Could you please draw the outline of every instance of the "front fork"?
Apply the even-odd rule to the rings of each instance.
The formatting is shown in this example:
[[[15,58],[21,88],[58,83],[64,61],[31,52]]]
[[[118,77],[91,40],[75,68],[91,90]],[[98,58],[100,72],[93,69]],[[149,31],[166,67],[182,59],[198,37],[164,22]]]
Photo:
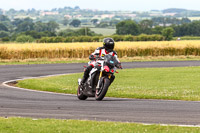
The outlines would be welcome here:
[[[103,71],[101,71],[99,76],[99,80],[96,88],[99,89],[100,87],[100,85],[103,81],[102,77],[103,73]],[[108,77],[110,80],[112,76],[113,75],[109,73]]]

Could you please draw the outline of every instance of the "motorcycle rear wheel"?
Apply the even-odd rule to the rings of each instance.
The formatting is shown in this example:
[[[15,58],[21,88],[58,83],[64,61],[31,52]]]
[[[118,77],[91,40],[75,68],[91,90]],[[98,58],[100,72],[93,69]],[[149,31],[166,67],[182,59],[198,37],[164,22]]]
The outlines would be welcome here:
[[[84,95],[82,89],[81,91],[81,86],[79,84],[77,92],[77,96],[79,100],[86,100],[88,97]]]
[[[96,90],[95,97],[96,100],[99,101],[103,100],[103,99],[105,96],[107,92],[108,88],[110,85],[110,80],[108,78],[104,78],[104,79],[100,88]]]

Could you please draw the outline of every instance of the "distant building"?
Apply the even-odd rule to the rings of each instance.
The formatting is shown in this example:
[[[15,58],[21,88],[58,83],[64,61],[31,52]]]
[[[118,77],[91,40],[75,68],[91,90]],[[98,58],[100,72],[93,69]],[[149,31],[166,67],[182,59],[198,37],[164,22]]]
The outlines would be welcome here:
[[[153,14],[148,14],[152,17],[158,17],[163,15],[160,13],[151,13]]]
[[[70,15],[64,15],[65,18],[70,19],[73,17]]]
[[[56,12],[46,12],[42,11],[41,14],[41,16],[52,15],[58,15],[60,13]]]
[[[162,15],[164,16],[174,16],[178,13],[166,13],[164,14]]]
[[[131,18],[138,16],[135,14],[125,14],[121,16],[129,17],[133,17]]]
[[[102,17],[100,15],[96,15],[91,18],[93,19],[100,19]]]
[[[112,18],[116,15],[112,14],[105,14],[101,15],[101,17],[102,19],[107,18]]]
[[[164,26],[168,27],[172,25],[173,24],[166,23],[168,24],[159,24],[159,26]]]
[[[80,13],[79,15],[75,15],[74,18],[81,18],[82,16]]]

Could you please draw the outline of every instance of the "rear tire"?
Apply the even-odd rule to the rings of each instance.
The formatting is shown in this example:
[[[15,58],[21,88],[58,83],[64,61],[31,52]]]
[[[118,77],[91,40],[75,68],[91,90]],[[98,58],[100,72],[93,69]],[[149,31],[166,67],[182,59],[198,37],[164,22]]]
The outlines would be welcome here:
[[[84,95],[82,89],[81,91],[81,86],[79,84],[77,92],[77,96],[79,100],[86,100],[88,97]]]
[[[107,92],[108,88],[110,85],[110,80],[108,78],[104,78],[104,81],[103,81],[101,86],[99,90],[96,90],[95,97],[95,98],[97,101],[101,101],[105,96]]]

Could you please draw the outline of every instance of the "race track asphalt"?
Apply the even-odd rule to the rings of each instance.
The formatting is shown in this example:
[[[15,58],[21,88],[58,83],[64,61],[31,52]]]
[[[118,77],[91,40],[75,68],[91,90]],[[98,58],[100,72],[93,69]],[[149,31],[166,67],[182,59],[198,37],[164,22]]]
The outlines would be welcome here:
[[[92,98],[85,101],[79,101],[75,95],[70,95],[47,93],[37,92],[25,90],[16,89],[4,86],[2,83],[9,80],[19,79],[23,78],[43,76],[57,74],[61,74],[82,72],[84,64],[45,64],[41,65],[16,65],[0,66],[0,116],[3,117],[21,116],[22,117],[45,118],[68,119],[92,120],[105,121],[116,121],[127,122],[148,123],[167,124],[190,125],[200,125],[200,102],[182,101],[156,100],[123,99],[113,98],[106,98],[102,101],[96,101]],[[141,62],[123,63],[123,68],[129,68],[162,67],[172,67],[195,66],[200,66],[200,61],[177,61],[173,62]]]

